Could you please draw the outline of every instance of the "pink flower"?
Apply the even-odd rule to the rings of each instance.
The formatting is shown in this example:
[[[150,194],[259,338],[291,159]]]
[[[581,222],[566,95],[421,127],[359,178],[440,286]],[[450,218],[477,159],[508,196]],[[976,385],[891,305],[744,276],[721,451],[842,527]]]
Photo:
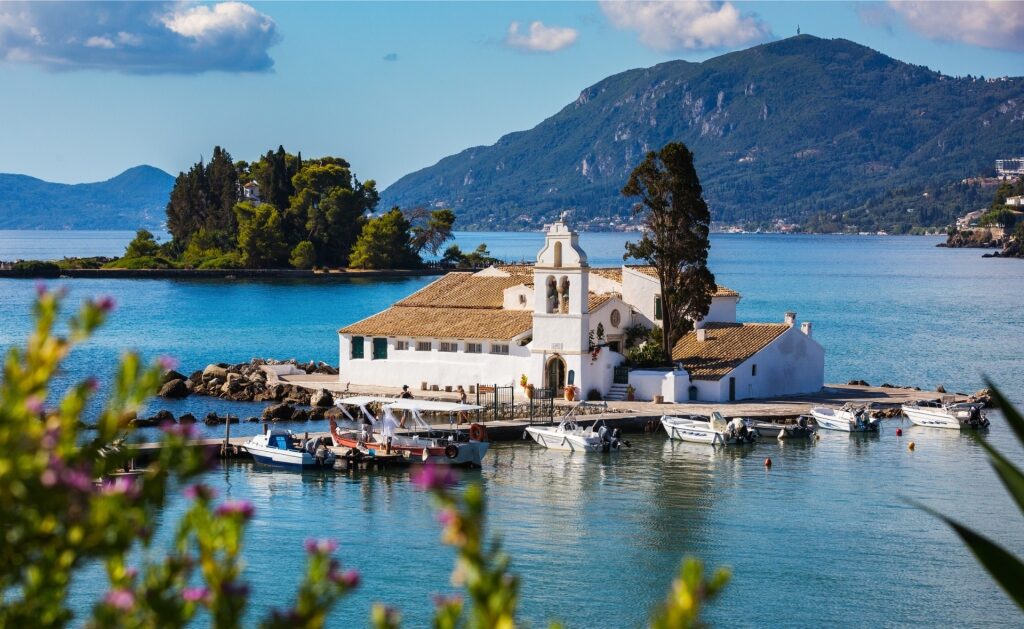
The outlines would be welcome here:
[[[461,604],[463,600],[462,596],[454,595],[447,595],[437,594],[433,596],[434,603],[436,607],[442,607],[454,604]]]
[[[164,371],[168,371],[173,370],[177,368],[179,364],[178,360],[173,357],[164,355],[157,359],[158,364]]]
[[[47,286],[45,282],[40,281],[35,284],[36,291],[37,297],[42,298],[47,292]]]
[[[129,579],[135,579],[138,574],[138,569],[134,567],[130,567],[125,570],[125,576]]]
[[[189,440],[194,439],[198,437],[198,432],[194,425],[190,423],[186,424],[181,424],[170,421],[167,421],[160,425],[161,430],[170,435],[179,436]]]
[[[125,495],[128,499],[133,499],[138,497],[140,493],[140,489],[139,485],[133,477],[119,477],[110,482],[103,484],[103,493],[109,495]]]
[[[26,408],[32,415],[39,415],[43,413],[44,407],[44,402],[42,398],[36,395],[32,395],[25,399],[25,403]]]
[[[100,297],[95,303],[95,306],[105,313],[108,313],[114,309],[115,305],[115,301],[110,295]]]
[[[328,555],[334,553],[338,547],[338,543],[332,539],[318,539],[308,538],[305,542],[305,549],[308,554],[321,554]]]
[[[450,508],[444,508],[439,511],[436,517],[439,523],[447,527],[454,523],[458,517],[456,512]]]
[[[184,496],[189,499],[196,499],[200,498],[204,500],[211,500],[216,497],[217,493],[213,488],[201,483],[187,486],[183,491]]]
[[[93,480],[90,475],[79,469],[64,469],[60,475],[60,479],[65,486],[75,489],[84,493],[90,493],[93,489]]]
[[[245,520],[250,519],[254,513],[254,508],[251,502],[244,500],[228,500],[221,504],[216,510],[216,514],[221,517],[231,517],[238,516]]]
[[[186,602],[197,602],[201,601],[207,597],[209,593],[208,589],[204,587],[185,587],[181,595]]]
[[[454,485],[456,481],[456,475],[454,470],[450,466],[427,463],[412,473],[412,482],[421,489],[428,490],[439,490],[446,489]]]
[[[89,391],[94,392],[98,391],[99,387],[99,381],[94,377],[90,377],[84,382]]]
[[[131,610],[135,604],[135,599],[134,595],[131,591],[123,589],[116,589],[107,593],[104,599],[105,603],[115,608],[125,611]]]
[[[334,571],[330,573],[329,578],[336,583],[350,589],[356,588],[360,582],[360,575],[358,571],[354,570],[349,570],[340,574]]]

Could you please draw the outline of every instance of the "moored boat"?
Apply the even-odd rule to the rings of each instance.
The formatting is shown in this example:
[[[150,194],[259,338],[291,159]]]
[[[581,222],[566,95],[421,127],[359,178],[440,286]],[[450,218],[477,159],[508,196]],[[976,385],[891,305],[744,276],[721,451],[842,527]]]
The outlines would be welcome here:
[[[920,401],[912,405],[903,405],[901,409],[904,415],[915,425],[959,430],[964,427],[975,429],[981,429],[989,427],[989,420],[981,409],[981,405],[974,403],[951,403]]]
[[[802,414],[794,423],[785,423],[765,421],[754,421],[750,424],[758,433],[761,438],[775,438],[781,440],[799,438],[810,438],[814,433],[811,417]]]
[[[867,407],[855,408],[845,406],[839,409],[828,407],[812,407],[810,414],[819,428],[824,429],[848,432],[878,432],[880,419],[871,417]]]
[[[333,468],[336,456],[318,439],[309,439],[303,447],[296,445],[294,435],[288,430],[273,428],[266,433],[255,436],[245,443],[244,447],[256,462],[276,466],[304,469],[311,468]]]
[[[751,443],[756,440],[758,433],[743,418],[734,418],[728,422],[717,410],[709,417],[701,415],[663,416],[660,421],[671,439],[715,445],[725,445]]]
[[[528,426],[524,432],[541,446],[554,450],[592,452],[617,452],[623,445],[629,446],[628,442],[621,439],[618,429],[610,430],[602,418],[585,428],[578,425],[574,417],[578,408],[589,406],[594,406],[593,402],[581,401],[572,407],[562,418],[558,426]]]
[[[334,419],[330,422],[332,442],[337,446],[386,452],[396,451],[425,462],[480,467],[489,447],[486,430],[483,424],[471,423],[466,432],[454,426],[456,416],[478,410],[481,406],[448,402],[410,399],[391,400],[366,396],[337,399],[336,404],[351,422],[361,423],[361,428],[343,429]],[[422,417],[423,412],[448,413],[451,428],[445,429],[430,425]],[[407,431],[399,434],[400,422],[394,415],[399,410],[412,425],[411,434]],[[375,416],[368,407],[376,402],[381,405],[382,419]],[[348,410],[358,408],[358,421]]]

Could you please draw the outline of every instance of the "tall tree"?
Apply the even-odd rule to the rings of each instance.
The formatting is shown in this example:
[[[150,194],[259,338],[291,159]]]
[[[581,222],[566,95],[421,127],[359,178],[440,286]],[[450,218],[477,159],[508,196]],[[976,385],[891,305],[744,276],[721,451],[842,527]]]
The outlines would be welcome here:
[[[237,171],[230,154],[219,146],[215,146],[212,157],[206,168],[206,178],[208,183],[209,197],[209,214],[204,226],[208,232],[219,236],[218,240],[224,240],[226,236],[235,233],[237,225],[234,207],[238,200],[239,192],[239,179]]]
[[[391,269],[414,268],[419,267],[422,262],[412,243],[411,224],[398,208],[394,207],[388,212],[367,222],[353,248],[348,265],[353,268],[378,269],[387,268]]]
[[[206,170],[202,159],[190,168],[189,172],[180,172],[175,181],[166,210],[168,230],[176,241],[185,243],[193,233],[204,226],[210,213],[209,202],[209,187],[206,175]]]
[[[417,251],[425,250],[433,255],[437,255],[444,243],[451,239],[453,226],[456,220],[456,215],[451,209],[443,208],[432,211],[426,217],[426,225],[414,228],[413,244]],[[418,210],[425,215],[425,210]]]
[[[677,341],[694,327],[694,323],[707,315],[716,286],[714,276],[707,267],[710,215],[702,194],[702,188],[694,166],[692,152],[683,143],[669,143],[659,151],[648,152],[643,162],[635,168],[621,194],[629,197],[640,197],[634,208],[634,215],[643,216],[645,234],[638,243],[627,243],[625,258],[644,260],[655,267],[660,283],[662,310],[662,347],[666,364],[671,364],[672,349]]]
[[[255,207],[247,203],[236,204],[237,219],[239,226],[238,245],[244,266],[248,268],[275,268],[284,266],[288,256],[288,248],[281,232],[281,215],[273,205],[265,203]]]

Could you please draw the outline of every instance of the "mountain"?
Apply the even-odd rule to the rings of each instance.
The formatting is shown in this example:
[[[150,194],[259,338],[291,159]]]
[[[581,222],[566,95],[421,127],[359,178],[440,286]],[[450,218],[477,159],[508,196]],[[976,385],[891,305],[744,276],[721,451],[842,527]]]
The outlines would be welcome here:
[[[631,202],[618,194],[633,167],[651,150],[681,140],[695,152],[697,169],[715,221],[765,223],[779,218],[807,222],[811,217],[827,215],[841,223],[856,219],[906,226],[940,224],[975,198],[990,198],[992,193],[956,187],[962,179],[992,171],[996,158],[1017,156],[1024,145],[1024,78],[956,78],[896,60],[851,41],[803,35],[698,62],[673,61],[617,74],[583,90],[575,101],[532,129],[506,135],[493,145],[470,148],[398,180],[382,193],[381,206],[445,205],[457,210],[460,228],[531,228],[571,208],[576,222],[593,226],[614,224],[617,217],[628,217]]]
[[[54,183],[23,175],[11,174],[0,174],[0,229],[119,229],[158,228],[165,219],[165,210],[175,177],[155,167],[143,165],[128,169],[116,177],[103,182],[76,184]]]

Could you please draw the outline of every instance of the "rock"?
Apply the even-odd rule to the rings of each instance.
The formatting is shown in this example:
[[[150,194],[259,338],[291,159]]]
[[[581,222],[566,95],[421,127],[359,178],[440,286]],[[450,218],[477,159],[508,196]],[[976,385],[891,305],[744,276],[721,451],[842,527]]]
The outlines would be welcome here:
[[[296,405],[301,405],[305,406],[310,404],[310,394],[304,391],[299,390],[295,390],[287,396],[284,401]]]
[[[175,417],[170,411],[164,410],[159,410],[151,419],[156,421],[158,425],[162,424],[171,423],[175,423]]]
[[[184,424],[193,424],[197,421],[194,415],[190,413],[185,413],[179,417],[179,423]]]
[[[334,401],[332,393],[325,389],[321,389],[314,393],[310,398],[310,404],[315,407],[329,407],[334,405]]]
[[[332,419],[339,420],[346,419],[341,409],[335,406],[328,409],[324,410],[323,417],[325,419]]]
[[[265,408],[262,415],[264,420],[279,421],[286,421],[291,419],[294,412],[293,407],[286,403],[282,403],[269,406]]]
[[[215,412],[209,412],[204,419],[204,423],[208,425],[216,425],[224,423],[224,419],[219,417]]]
[[[164,384],[158,392],[158,396],[170,399],[179,399],[187,397],[191,393],[183,379],[175,379]]]
[[[986,388],[978,391],[968,397],[968,402],[979,403],[986,407],[992,407],[993,403],[990,390]]]
[[[880,385],[880,388],[899,388],[889,383],[882,383],[884,384]]]
[[[848,382],[848,385],[859,386],[866,386],[864,387],[870,386],[869,383],[863,380],[852,380]]]
[[[184,375],[174,370],[169,370],[163,374],[161,382],[165,384],[173,380],[185,380],[186,378]]]
[[[261,420],[255,416],[251,416],[246,419],[247,424],[248,423],[257,423]]]
[[[129,421],[129,425],[130,425],[136,428],[140,428],[153,427],[157,425],[157,421],[152,418],[134,418]]]
[[[308,421],[310,417],[308,411],[299,409],[294,412],[291,418],[292,421],[301,422]]]
[[[202,373],[204,379],[208,377],[213,378],[220,378],[222,381],[226,379],[227,375],[227,367],[220,364],[210,364],[205,367]]]
[[[327,409],[320,407],[313,407],[309,412],[309,420],[321,420],[325,419],[326,415]]]
[[[202,381],[203,371],[194,371],[189,377],[190,380],[197,383]]]
[[[943,385],[942,386],[941,384],[936,387],[935,391],[941,393],[946,393],[946,390]]]

